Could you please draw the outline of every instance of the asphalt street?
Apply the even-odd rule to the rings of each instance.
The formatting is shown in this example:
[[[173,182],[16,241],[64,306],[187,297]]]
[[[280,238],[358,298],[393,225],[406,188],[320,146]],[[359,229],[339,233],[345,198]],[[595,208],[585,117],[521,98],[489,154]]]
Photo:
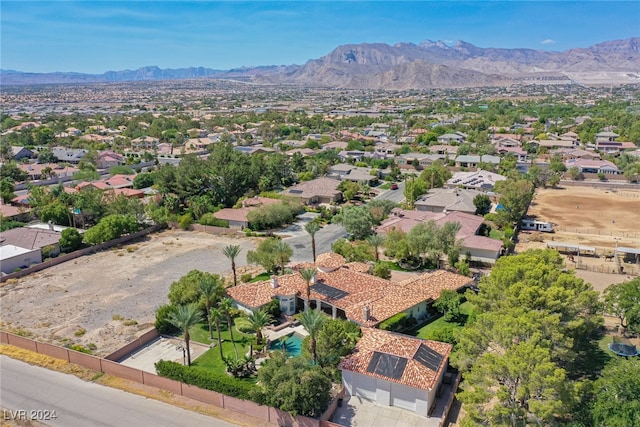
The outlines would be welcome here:
[[[377,200],[390,200],[394,202],[399,204],[405,199],[404,194],[405,182],[399,182],[397,190],[387,190],[383,192],[379,195],[374,198]]]
[[[119,390],[84,381],[74,376],[27,364],[4,356],[0,356],[0,405],[4,410],[1,416],[6,419],[17,416],[21,417],[23,413],[15,411],[24,410],[24,414],[33,416],[47,425],[68,427],[107,426],[119,427],[178,426],[201,426],[232,427],[234,424],[169,405],[165,403]]]
[[[275,233],[283,237],[283,240],[293,248],[293,255],[290,261],[297,262],[313,262],[311,236],[305,231],[304,226],[320,214],[306,213],[299,216],[296,222],[282,231]],[[338,224],[328,224],[320,229],[315,235],[316,247],[316,253],[317,255],[331,251],[331,245],[337,240],[341,238],[346,238],[348,235],[344,228]]]

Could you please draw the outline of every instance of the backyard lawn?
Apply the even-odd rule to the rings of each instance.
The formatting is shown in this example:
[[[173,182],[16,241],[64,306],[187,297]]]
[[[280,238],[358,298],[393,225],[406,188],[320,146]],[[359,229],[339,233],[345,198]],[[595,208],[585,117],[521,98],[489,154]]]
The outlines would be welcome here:
[[[441,337],[445,334],[453,334],[453,331],[460,330],[466,322],[466,320],[473,310],[473,306],[468,302],[463,302],[460,307],[460,311],[463,316],[464,320],[461,325],[455,322],[448,322],[444,320],[444,316],[440,317],[434,321],[414,331],[410,334],[423,339],[434,339],[434,337]]]
[[[215,347],[211,348],[192,362],[192,365],[207,368],[222,373],[226,373],[226,365],[220,357],[220,353],[217,347],[217,335],[214,328],[214,339],[210,341],[208,326],[204,322],[191,329],[191,340],[208,345],[212,343],[216,343]],[[235,328],[233,332],[238,353],[238,358],[243,358],[249,351],[250,343],[254,341],[255,336],[252,334],[245,334],[240,332]],[[229,331],[225,324],[221,324],[221,329],[223,355],[227,358],[235,359],[235,354]],[[255,382],[255,378],[237,379],[240,381],[248,381]]]

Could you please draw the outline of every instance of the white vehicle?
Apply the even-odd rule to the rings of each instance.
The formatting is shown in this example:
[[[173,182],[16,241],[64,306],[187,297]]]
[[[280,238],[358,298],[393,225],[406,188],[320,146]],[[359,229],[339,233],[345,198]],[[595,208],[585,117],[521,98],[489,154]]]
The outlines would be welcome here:
[[[522,219],[522,225],[521,230],[531,231],[548,232],[553,232],[553,225],[549,222],[538,221],[530,219]]]

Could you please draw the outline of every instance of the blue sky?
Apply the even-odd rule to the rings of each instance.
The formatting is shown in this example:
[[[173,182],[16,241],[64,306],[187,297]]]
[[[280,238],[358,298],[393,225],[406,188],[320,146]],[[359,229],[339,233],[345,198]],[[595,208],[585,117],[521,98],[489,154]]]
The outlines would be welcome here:
[[[402,42],[419,43],[427,39],[452,43],[460,39],[481,47],[527,48],[560,51],[575,47],[585,47],[605,41],[640,36],[640,1],[468,1],[287,1],[283,2],[197,1],[60,1],[0,0],[0,68],[34,72],[71,71],[90,73],[137,68],[148,65],[170,68],[201,66],[216,69],[227,69],[241,66],[299,64],[326,55],[338,45],[381,42],[391,44]]]

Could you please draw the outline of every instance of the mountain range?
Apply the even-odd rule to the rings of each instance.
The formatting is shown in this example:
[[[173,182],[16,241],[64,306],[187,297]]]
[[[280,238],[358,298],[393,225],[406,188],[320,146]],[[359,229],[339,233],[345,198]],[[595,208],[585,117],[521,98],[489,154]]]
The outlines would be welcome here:
[[[29,73],[10,70],[0,70],[0,85],[11,85],[145,81],[205,78],[230,79],[265,84],[292,85],[357,89],[389,89],[393,90],[495,86],[506,86],[541,82],[552,83],[575,83],[587,85],[640,83],[640,37],[605,42],[586,48],[575,48],[561,52],[527,49],[483,48],[460,40],[453,45],[427,40],[419,44],[401,43],[390,45],[382,43],[341,45],[324,57],[308,61],[305,65],[244,67],[228,70],[217,70],[201,67],[162,69],[156,66],[143,67],[136,70],[110,71],[100,74],[66,73]]]

